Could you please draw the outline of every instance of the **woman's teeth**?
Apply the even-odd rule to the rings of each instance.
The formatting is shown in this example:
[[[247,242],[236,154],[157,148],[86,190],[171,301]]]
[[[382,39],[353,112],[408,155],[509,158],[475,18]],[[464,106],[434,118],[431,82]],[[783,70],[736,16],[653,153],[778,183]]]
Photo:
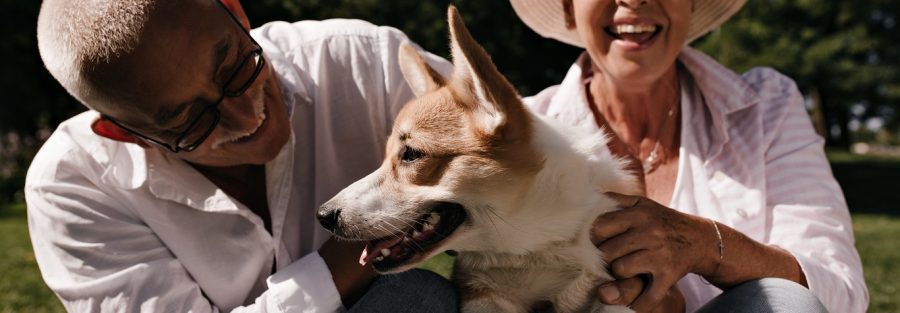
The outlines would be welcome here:
[[[615,25],[612,30],[616,34],[635,34],[649,32],[654,32],[657,30],[657,26],[653,25],[638,25],[622,24],[620,25]]]

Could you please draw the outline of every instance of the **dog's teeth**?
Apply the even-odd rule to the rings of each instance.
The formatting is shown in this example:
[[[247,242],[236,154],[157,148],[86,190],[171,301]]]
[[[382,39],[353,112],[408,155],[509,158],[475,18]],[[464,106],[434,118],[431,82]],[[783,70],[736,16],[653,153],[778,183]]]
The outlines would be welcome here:
[[[440,216],[438,213],[434,212],[432,212],[427,219],[426,223],[432,225],[436,225],[440,220]]]
[[[384,257],[383,256],[379,256],[374,259],[376,261],[380,261],[384,260]]]
[[[421,232],[420,232],[417,230],[413,230],[412,234],[412,238],[416,238],[421,236]]]
[[[430,224],[426,224],[422,227],[422,231],[430,231],[434,229],[434,225]]]
[[[409,237],[407,236],[403,238],[402,243],[407,244],[411,242],[413,240]]]
[[[391,252],[391,250],[387,248],[385,248],[381,250],[381,253],[384,258],[385,257],[390,256]]]

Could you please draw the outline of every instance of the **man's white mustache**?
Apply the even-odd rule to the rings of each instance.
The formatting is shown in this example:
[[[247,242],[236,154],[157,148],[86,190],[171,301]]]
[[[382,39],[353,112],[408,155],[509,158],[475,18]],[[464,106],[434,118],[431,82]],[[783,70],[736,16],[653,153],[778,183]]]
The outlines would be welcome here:
[[[260,84],[255,93],[252,103],[254,107],[257,118],[257,123],[253,129],[245,130],[225,130],[214,142],[211,147],[212,150],[218,149],[221,145],[238,140],[251,135],[255,133],[263,123],[266,118],[264,107],[265,93],[263,89],[264,84]]]

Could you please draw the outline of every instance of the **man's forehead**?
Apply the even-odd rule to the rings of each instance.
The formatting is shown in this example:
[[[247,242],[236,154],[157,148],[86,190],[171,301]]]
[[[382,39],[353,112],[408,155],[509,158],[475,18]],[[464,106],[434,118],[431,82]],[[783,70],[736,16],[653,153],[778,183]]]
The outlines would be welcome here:
[[[235,24],[224,10],[216,5],[206,6],[193,5],[190,9],[176,10],[161,7],[152,16],[142,34],[140,42],[134,51],[111,63],[101,76],[107,77],[99,82],[120,95],[121,104],[143,112],[137,116],[121,117],[136,124],[156,124],[158,119],[177,113],[186,103],[201,95],[214,74],[214,63],[227,51],[229,39],[237,32],[236,27],[228,24]],[[192,4],[197,1],[185,1]]]

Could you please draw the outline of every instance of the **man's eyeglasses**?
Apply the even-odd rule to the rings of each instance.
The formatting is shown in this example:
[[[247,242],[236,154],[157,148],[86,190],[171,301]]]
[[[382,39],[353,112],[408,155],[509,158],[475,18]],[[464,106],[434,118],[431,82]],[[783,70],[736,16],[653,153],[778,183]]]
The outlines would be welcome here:
[[[144,135],[125,126],[108,116],[103,115],[107,120],[136,136],[166,148],[174,153],[185,151],[189,152],[194,150],[202,144],[216,128],[219,122],[221,115],[219,107],[226,97],[233,98],[243,95],[246,91],[255,81],[265,64],[265,59],[262,55],[263,50],[242,25],[238,19],[219,1],[215,1],[224,9],[250,40],[255,48],[240,62],[223,85],[221,94],[218,100],[204,107],[197,117],[192,120],[184,131],[175,138],[174,143],[157,139]]]

